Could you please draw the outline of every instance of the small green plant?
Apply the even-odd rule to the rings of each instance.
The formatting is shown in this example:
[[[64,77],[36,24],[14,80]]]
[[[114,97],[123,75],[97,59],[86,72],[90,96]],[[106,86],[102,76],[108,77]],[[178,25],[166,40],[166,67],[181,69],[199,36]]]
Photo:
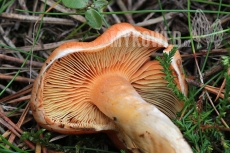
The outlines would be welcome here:
[[[106,25],[108,25],[103,16],[101,13],[106,6],[108,5],[108,1],[104,0],[95,0],[91,1],[87,0],[62,0],[63,4],[67,7],[71,8],[78,9],[78,13],[82,12],[85,13],[85,17],[87,21],[87,24],[91,27],[98,30],[102,27],[102,21],[104,21]]]
[[[220,99],[220,100],[216,107],[221,114],[217,117],[213,108],[210,104],[206,98],[204,102],[200,99],[195,103],[194,97],[197,93],[197,89],[194,87],[190,88],[189,93],[189,98],[187,98],[179,91],[174,82],[174,78],[172,72],[169,68],[171,63],[172,58],[178,48],[174,47],[169,54],[163,53],[163,58],[157,57],[155,58],[159,61],[163,68],[165,75],[164,79],[169,82],[168,87],[171,88],[175,95],[181,100],[185,101],[185,106],[181,120],[174,120],[174,122],[180,129],[183,133],[188,142],[191,144],[194,153],[209,153],[213,152],[214,143],[217,148],[223,148],[223,153],[230,153],[230,141],[226,140],[225,136],[220,129],[222,129],[220,118],[222,117],[226,117],[226,113],[230,108],[229,98],[230,88],[230,77],[227,73],[224,75],[226,80],[224,99]],[[226,71],[229,69],[230,61],[228,56],[223,57],[223,63]],[[205,109],[199,108],[200,105],[204,105],[205,101]],[[211,134],[214,137],[210,137]]]
[[[230,56],[223,56],[222,58],[222,62],[225,67],[224,77],[225,79],[225,86],[224,99],[220,99],[219,105],[217,105],[217,107],[220,113],[220,117],[219,115],[218,118],[223,117],[225,117],[226,113],[230,108],[230,81],[229,70],[230,72]]]
[[[41,129],[36,132],[33,131],[29,132],[24,132],[21,137],[22,140],[29,140],[35,143],[38,143],[52,150],[60,151],[64,152],[73,153],[78,153],[87,151],[94,152],[114,153],[118,153],[116,152],[109,151],[98,149],[101,143],[102,144],[105,142],[101,142],[105,139],[104,135],[75,135],[73,139],[75,145],[67,146],[65,146],[53,143],[54,142],[50,142],[51,138],[51,133],[46,131],[45,129]],[[125,151],[121,150],[121,153],[125,153]]]
[[[182,101],[186,101],[186,97],[183,94],[177,87],[174,81],[174,76],[172,74],[172,70],[169,69],[170,65],[171,65],[171,61],[173,57],[177,50],[177,47],[174,46],[172,50],[168,53],[170,54],[164,53],[163,52],[163,56],[162,58],[158,56],[156,58],[160,63],[163,68],[163,70],[162,70],[165,74],[166,76],[164,78],[167,82],[168,80],[168,87],[171,88],[174,93],[178,98],[179,99]]]
[[[51,137],[51,133],[49,132],[44,132],[47,130],[43,129],[41,129],[35,132],[34,131],[28,132],[24,132],[21,137],[22,140],[29,140],[35,143],[39,143],[40,144],[47,147],[47,148],[54,149],[58,151],[69,152],[71,153],[71,149],[69,148],[64,148],[63,146],[49,142]],[[43,135],[42,137],[40,136]]]
[[[230,57],[228,56],[222,56],[222,62],[226,69],[228,69],[230,66]]]

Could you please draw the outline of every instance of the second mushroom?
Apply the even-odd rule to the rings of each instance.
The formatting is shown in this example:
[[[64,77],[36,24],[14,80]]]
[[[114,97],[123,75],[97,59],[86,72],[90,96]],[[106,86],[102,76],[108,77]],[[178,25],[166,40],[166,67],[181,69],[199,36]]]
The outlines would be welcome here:
[[[73,42],[64,44],[59,47],[52,53],[43,66],[34,84],[31,101],[31,106],[34,117],[39,124],[46,129],[66,134],[73,134],[96,133],[101,131],[107,133],[112,140],[119,148],[131,150],[132,152],[153,153],[191,153],[192,151],[179,130],[169,118],[175,118],[176,112],[181,110],[183,105],[167,86],[168,82],[163,79],[165,75],[158,61],[150,61],[150,55],[161,49],[168,53],[172,48],[172,45],[168,45],[167,40],[160,34],[140,27],[136,27],[126,23],[121,23],[111,27],[103,34],[95,40],[91,42]],[[172,60],[171,69],[175,78],[175,82],[180,90],[186,95],[187,89],[182,70],[181,60],[178,50]]]

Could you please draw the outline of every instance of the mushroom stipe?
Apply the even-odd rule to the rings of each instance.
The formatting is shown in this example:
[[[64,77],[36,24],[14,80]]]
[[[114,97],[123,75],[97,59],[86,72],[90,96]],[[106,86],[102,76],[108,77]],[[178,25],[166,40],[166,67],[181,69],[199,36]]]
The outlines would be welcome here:
[[[176,112],[180,111],[183,107],[183,102],[180,101],[167,86],[168,83],[162,78],[166,75],[162,72],[162,67],[158,61],[150,61],[150,55],[159,50],[164,48],[164,52],[169,53],[174,46],[168,44],[167,39],[160,34],[156,32],[140,27],[133,26],[127,23],[120,23],[111,27],[99,37],[91,42],[75,42],[65,43],[53,51],[43,66],[34,84],[32,94],[31,103],[31,107],[34,117],[40,126],[47,129],[65,134],[85,134],[101,132],[106,132],[111,139],[118,148],[133,152],[150,153],[192,153],[191,148],[184,139],[180,131],[170,120],[176,117]],[[178,88],[183,94],[187,95],[187,87],[182,69],[182,61],[178,50],[172,60],[171,69],[175,78],[174,80]]]

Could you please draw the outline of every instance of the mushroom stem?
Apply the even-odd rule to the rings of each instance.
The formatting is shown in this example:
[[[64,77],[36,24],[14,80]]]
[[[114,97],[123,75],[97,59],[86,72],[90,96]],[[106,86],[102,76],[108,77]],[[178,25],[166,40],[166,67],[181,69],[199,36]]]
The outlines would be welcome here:
[[[193,153],[179,130],[172,122],[167,116],[160,111],[153,105],[146,102],[142,98],[133,87],[128,79],[122,73],[118,73],[111,74],[100,76],[96,80],[91,93],[90,92],[91,101],[107,116],[114,121],[117,126],[123,130],[138,147],[142,153],[156,153],[160,152],[175,153]]]

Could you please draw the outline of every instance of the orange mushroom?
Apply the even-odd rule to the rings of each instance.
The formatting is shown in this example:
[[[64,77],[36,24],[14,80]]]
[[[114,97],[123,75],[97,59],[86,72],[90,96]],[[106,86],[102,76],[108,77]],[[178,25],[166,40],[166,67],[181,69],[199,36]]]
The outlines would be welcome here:
[[[150,61],[149,56],[160,49],[165,49],[164,52],[168,52],[172,49],[172,45],[168,45],[167,40],[161,34],[139,27],[133,26],[127,23],[120,23],[111,27],[103,34],[95,40],[91,42],[74,42],[63,44],[54,51],[46,61],[41,70],[34,84],[32,93],[31,106],[34,117],[39,124],[43,127],[50,130],[66,134],[75,134],[94,133],[102,131],[107,133],[115,144],[120,148],[127,148],[133,152],[152,153],[191,153],[192,151],[179,130],[169,118],[175,118],[175,113],[181,110],[183,105],[167,86],[167,82],[162,78],[165,76],[158,61]],[[180,55],[178,50],[172,61],[171,68],[175,77],[175,82],[180,90],[186,95],[187,89],[182,68]]]

